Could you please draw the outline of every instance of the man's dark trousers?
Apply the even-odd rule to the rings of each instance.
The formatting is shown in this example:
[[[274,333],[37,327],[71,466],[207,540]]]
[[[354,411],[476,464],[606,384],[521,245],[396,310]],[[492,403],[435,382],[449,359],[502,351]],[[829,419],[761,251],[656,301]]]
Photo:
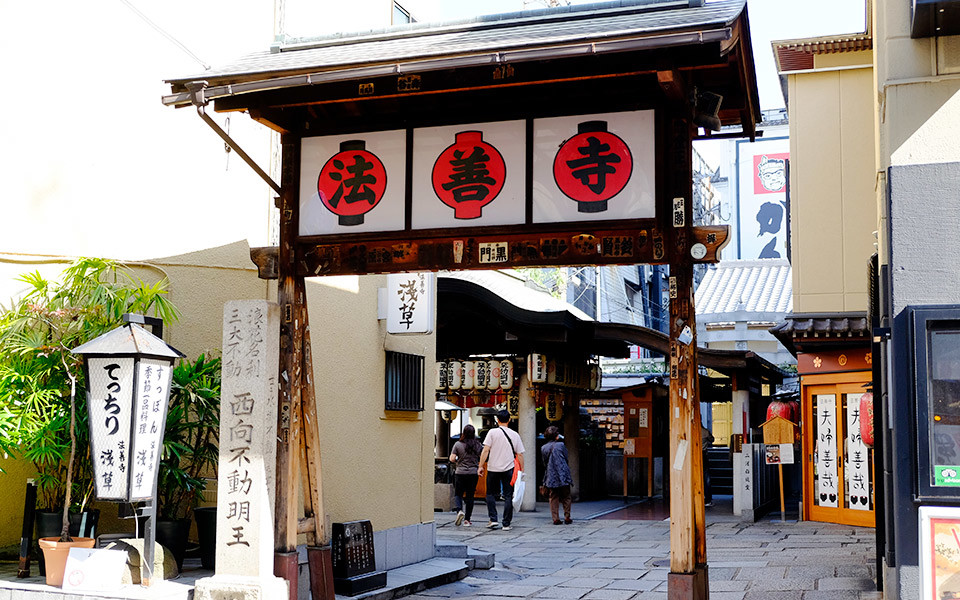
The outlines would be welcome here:
[[[496,498],[497,492],[501,490],[505,501],[503,520],[502,526],[509,526],[512,520],[513,512],[513,485],[510,483],[512,479],[514,470],[512,469],[502,472],[498,472],[488,471],[486,482],[486,500],[489,520],[492,522],[498,522],[498,514],[496,504]]]

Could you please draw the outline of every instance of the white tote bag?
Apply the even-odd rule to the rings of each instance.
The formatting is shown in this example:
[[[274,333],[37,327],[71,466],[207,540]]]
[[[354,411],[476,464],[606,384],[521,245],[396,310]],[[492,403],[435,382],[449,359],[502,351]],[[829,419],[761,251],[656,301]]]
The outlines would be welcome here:
[[[525,488],[524,475],[522,471],[520,471],[514,487],[512,503],[515,511],[519,511],[522,501]]]

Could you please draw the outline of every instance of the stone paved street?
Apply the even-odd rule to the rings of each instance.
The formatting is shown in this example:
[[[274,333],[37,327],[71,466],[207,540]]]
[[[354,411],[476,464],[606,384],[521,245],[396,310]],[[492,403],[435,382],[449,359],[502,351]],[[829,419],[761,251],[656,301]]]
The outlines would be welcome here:
[[[574,504],[574,524],[553,526],[547,505],[539,503],[537,512],[517,515],[511,531],[487,531],[484,505],[476,506],[472,528],[455,527],[452,513],[436,513],[438,542],[461,542],[475,549],[496,553],[495,569],[473,571],[466,579],[422,592],[409,598],[505,599],[522,597],[567,600],[666,600],[669,565],[669,521],[618,520],[593,518],[622,505],[619,501]],[[716,507],[708,509],[707,522],[709,578],[711,600],[878,600],[883,597],[874,586],[875,545],[873,529],[818,523],[764,519],[755,524],[741,522],[730,513],[729,503],[718,502]]]

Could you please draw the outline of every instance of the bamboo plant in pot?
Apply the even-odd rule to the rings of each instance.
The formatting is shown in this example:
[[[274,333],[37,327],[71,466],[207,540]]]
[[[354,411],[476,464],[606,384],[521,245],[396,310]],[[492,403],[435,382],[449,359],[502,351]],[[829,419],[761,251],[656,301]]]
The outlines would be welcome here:
[[[173,371],[170,398],[163,447],[163,456],[159,465],[158,482],[159,517],[157,540],[172,551],[181,569],[191,522],[191,513],[204,498],[208,478],[216,476],[218,456],[220,390],[220,358],[201,355],[194,361],[182,361]],[[198,517],[198,532],[203,553],[206,531],[199,525],[203,517]],[[215,538],[208,541],[215,544]]]
[[[153,284],[144,283],[117,262],[102,259],[82,258],[68,266],[57,280],[48,280],[38,272],[23,275],[18,279],[28,287],[23,296],[0,314],[0,412],[10,424],[2,428],[0,449],[16,458],[31,461],[36,468],[38,489],[43,508],[61,512],[60,536],[47,538],[41,545],[48,560],[56,555],[66,558],[64,545],[80,541],[92,548],[93,538],[75,538],[71,535],[70,510],[75,507],[84,508],[92,495],[93,484],[86,419],[86,397],[76,394],[77,387],[82,385],[82,359],[70,353],[71,349],[122,324],[122,315],[127,312],[147,313],[151,309],[164,320],[176,320],[176,311],[165,297],[166,279]],[[63,573],[48,563],[46,571],[48,584],[60,585]]]

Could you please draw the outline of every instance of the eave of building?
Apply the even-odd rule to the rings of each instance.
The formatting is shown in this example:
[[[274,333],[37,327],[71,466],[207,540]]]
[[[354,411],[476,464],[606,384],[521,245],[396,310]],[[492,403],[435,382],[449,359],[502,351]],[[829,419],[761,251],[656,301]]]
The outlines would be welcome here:
[[[816,59],[817,55],[848,53],[873,50],[873,41],[871,33],[855,33],[853,34],[835,35],[819,37],[775,41],[771,43],[778,73],[782,74],[814,70],[816,66]]]
[[[812,349],[821,350],[869,345],[872,338],[869,321],[865,312],[848,312],[844,313],[794,313],[786,316],[782,322],[769,330],[793,355]]]

